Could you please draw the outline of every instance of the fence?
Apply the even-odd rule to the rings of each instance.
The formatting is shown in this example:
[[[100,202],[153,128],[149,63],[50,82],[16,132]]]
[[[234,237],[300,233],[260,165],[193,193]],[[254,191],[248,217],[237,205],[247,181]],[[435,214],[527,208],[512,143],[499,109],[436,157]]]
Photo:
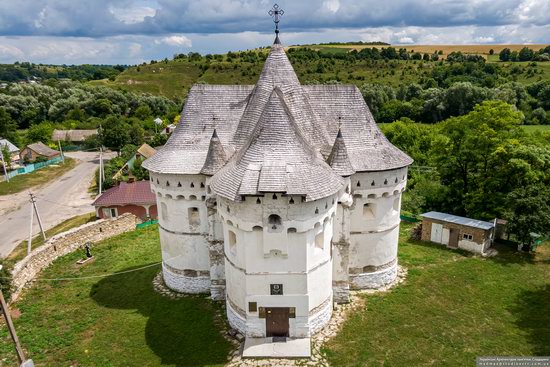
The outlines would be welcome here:
[[[12,171],[8,172],[7,176],[11,179],[17,175],[26,174],[33,172],[44,167],[62,162],[63,158],[60,156],[49,160],[42,162],[31,163]],[[6,179],[3,174],[0,180]],[[0,168],[1,170],[1,165]]]
[[[136,228],[142,228],[150,226],[158,223],[158,220],[152,220],[148,221],[136,224]]]

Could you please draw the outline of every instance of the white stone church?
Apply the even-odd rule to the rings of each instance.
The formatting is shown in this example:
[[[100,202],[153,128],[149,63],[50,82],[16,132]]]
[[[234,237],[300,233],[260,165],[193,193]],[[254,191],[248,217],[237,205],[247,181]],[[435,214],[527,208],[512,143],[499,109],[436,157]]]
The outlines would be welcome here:
[[[163,148],[142,164],[150,171],[151,184],[157,198],[164,281],[173,290],[185,293],[209,293],[213,299],[226,301],[227,316],[232,327],[248,337],[285,336],[299,338],[311,336],[330,320],[334,302],[347,302],[350,289],[378,288],[392,282],[396,277],[401,195],[405,188],[411,158],[392,145],[379,130],[358,88],[352,85],[301,85],[277,36],[256,85],[195,85],[190,91],[177,128]]]

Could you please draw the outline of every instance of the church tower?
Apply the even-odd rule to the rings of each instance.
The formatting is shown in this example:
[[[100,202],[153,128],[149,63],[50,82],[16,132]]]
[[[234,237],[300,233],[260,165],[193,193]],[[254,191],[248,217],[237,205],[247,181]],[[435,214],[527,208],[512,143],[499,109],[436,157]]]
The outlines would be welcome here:
[[[397,274],[397,252],[401,193],[405,189],[408,167],[413,161],[388,141],[379,130],[359,90],[354,85],[301,85],[280,41],[277,23],[283,11],[275,6],[271,14],[275,16],[277,35],[255,86],[195,85],[190,91],[178,126],[164,147],[142,164],[150,171],[152,189],[157,195],[164,280],[168,287],[182,293],[210,293],[213,299],[225,300],[230,325],[248,337],[308,337],[323,327],[331,318],[333,302],[348,302],[350,289],[378,288],[394,281]]]

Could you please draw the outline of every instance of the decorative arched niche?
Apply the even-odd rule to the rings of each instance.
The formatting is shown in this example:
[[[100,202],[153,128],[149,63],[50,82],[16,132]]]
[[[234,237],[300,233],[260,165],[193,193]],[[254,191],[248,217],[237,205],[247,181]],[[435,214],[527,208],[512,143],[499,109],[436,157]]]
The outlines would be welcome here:
[[[267,226],[269,232],[281,232],[283,228],[282,223],[282,219],[279,215],[273,214],[271,214],[270,216],[269,214]]]

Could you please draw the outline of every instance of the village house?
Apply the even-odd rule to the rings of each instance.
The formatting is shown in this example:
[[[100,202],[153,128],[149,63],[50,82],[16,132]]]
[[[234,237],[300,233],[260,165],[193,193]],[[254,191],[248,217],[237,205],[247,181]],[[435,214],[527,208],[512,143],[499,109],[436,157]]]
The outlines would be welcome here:
[[[96,198],[92,204],[96,210],[96,216],[99,218],[110,218],[117,217],[125,213],[131,213],[143,220],[157,219],[157,208],[155,195],[152,193],[149,181],[137,181],[129,183],[122,182],[118,185],[109,189]]]
[[[450,248],[459,248],[475,253],[482,254],[486,252],[492,244],[494,239],[494,231],[495,225],[494,223],[432,211],[427,213],[422,214],[422,231],[421,240],[445,245]]]
[[[60,152],[49,147],[41,142],[36,142],[38,143],[33,143],[26,146],[21,150],[20,154],[21,160],[28,162],[33,162],[41,159],[48,160],[60,156]]]
[[[333,302],[348,302],[350,289],[380,288],[396,280],[401,196],[407,181],[407,169],[413,160],[389,142],[378,128],[358,88],[353,85],[301,85],[277,34],[256,85],[196,85],[190,90],[179,123],[167,143],[142,165],[149,170],[151,185],[158,204],[163,278],[167,286],[176,291],[186,293],[209,293],[214,300],[225,300],[227,316],[231,326],[249,338],[281,337],[308,338],[325,326],[332,316]]]
[[[13,165],[18,163],[20,159],[20,149],[8,140],[6,139],[0,139],[0,150],[2,150],[7,149],[9,153],[11,161],[12,166]]]
[[[137,161],[142,161],[153,156],[157,150],[150,146],[146,143],[143,143],[136,151],[136,152],[124,165],[113,177],[114,180],[118,180],[125,176],[129,177],[129,181],[133,181],[135,177],[133,176],[132,171],[134,167],[134,163]]]
[[[97,129],[83,130],[61,130],[55,129],[52,134],[52,141],[63,141],[75,143],[81,143],[85,141],[88,137],[97,135],[98,133]]]

